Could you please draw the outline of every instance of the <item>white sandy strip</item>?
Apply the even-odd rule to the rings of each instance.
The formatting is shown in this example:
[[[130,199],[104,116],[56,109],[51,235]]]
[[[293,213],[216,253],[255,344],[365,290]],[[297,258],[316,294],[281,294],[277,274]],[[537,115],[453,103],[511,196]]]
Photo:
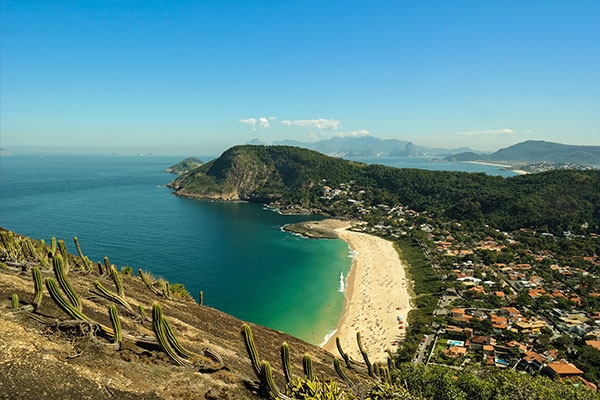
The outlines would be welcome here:
[[[406,278],[404,267],[392,243],[376,236],[346,230],[349,224],[341,228],[338,221],[336,231],[342,239],[348,242],[351,249],[359,253],[353,263],[346,287],[346,303],[345,312],[338,325],[337,331],[322,348],[339,357],[335,339],[339,337],[344,351],[357,361],[362,361],[356,338],[357,331],[361,333],[362,343],[369,356],[370,361],[387,361],[387,349],[394,350],[396,341],[404,336],[404,329],[400,329],[399,316],[404,323],[411,308],[408,287],[409,283]]]

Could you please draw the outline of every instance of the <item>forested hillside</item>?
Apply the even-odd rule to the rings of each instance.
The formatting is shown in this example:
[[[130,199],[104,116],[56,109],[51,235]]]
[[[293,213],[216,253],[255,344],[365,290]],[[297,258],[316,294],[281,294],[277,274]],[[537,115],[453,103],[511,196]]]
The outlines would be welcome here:
[[[449,218],[466,223],[489,224],[507,230],[528,227],[557,232],[568,230],[590,229],[596,231],[600,225],[600,170],[584,171],[564,170],[506,178],[477,173],[401,169],[379,165],[368,165],[326,156],[315,151],[289,146],[246,146],[232,147],[220,157],[180,177],[170,184],[176,195],[189,197],[266,202],[278,201],[285,204],[297,204],[307,208],[315,208],[335,214],[342,205],[324,201],[323,192],[328,187],[350,182],[363,191],[361,201],[367,205],[388,204],[400,204],[420,212],[426,211],[442,218]]]

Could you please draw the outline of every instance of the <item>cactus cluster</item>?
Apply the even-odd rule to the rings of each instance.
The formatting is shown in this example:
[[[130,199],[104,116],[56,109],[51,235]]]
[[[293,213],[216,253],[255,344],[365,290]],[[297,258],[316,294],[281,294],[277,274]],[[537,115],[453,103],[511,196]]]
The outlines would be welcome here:
[[[262,390],[272,398],[285,400],[290,399],[282,393],[276,384],[274,380],[270,364],[266,361],[261,361],[255,344],[252,331],[249,325],[244,324],[242,334],[244,338],[244,342],[256,376],[259,380]]]
[[[182,347],[176,339],[167,321],[162,314],[161,306],[156,302],[153,306],[153,330],[161,347],[169,356],[174,361],[179,365],[184,366],[192,366],[193,362],[188,359],[190,353]]]

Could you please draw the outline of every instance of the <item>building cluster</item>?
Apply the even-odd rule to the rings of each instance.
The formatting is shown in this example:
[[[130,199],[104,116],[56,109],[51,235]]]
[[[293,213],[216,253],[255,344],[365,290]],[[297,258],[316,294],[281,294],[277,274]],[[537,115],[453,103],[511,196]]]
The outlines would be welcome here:
[[[425,361],[460,366],[479,363],[482,367],[519,369],[534,374],[540,373],[561,379],[573,379],[592,388],[594,384],[583,378],[585,372],[567,360],[569,352],[575,351],[573,345],[557,349],[553,345],[558,338],[567,337],[578,343],[600,350],[600,261],[595,251],[587,252],[577,247],[579,242],[598,243],[599,237],[594,234],[583,237],[565,231],[560,238],[548,233],[522,229],[515,232],[502,232],[483,225],[478,233],[462,227],[460,223],[443,221],[400,205],[377,204],[364,199],[369,194],[348,184],[335,188],[323,185],[323,198],[329,200],[343,200],[345,212],[365,221],[355,229],[393,238],[420,231],[421,246],[442,283],[444,291],[434,312],[436,319],[433,338]]]

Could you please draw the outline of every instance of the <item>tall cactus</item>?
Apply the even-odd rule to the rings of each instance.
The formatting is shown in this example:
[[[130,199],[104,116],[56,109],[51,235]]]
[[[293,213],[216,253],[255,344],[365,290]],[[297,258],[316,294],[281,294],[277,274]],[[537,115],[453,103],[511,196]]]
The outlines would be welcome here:
[[[381,379],[381,381],[385,383],[390,384],[392,383],[390,371],[386,365],[381,365],[379,368],[379,375]]]
[[[91,271],[91,263],[88,257],[84,256],[80,247],[80,245],[77,237],[75,236],[73,239],[78,254],[84,263],[85,269],[89,271],[90,269]]]
[[[339,377],[344,380],[347,384],[351,385],[352,383],[351,381],[343,369],[340,362],[336,357],[334,360],[334,368]]]
[[[49,277],[45,279],[45,283],[49,293],[52,299],[56,302],[59,307],[73,318],[86,321],[90,319],[86,316],[64,297],[60,291],[56,282],[53,278]]]
[[[105,288],[99,281],[94,281],[94,285],[103,296],[112,301],[121,305],[127,309],[131,314],[134,314],[134,310],[125,299],[118,295]]]
[[[277,399],[288,399],[288,397],[283,394],[279,389],[274,380],[271,367],[267,361],[263,361],[261,364],[261,382],[272,398]]]
[[[114,283],[117,290],[117,293],[119,297],[124,298],[124,291],[123,286],[122,279],[117,270],[115,266],[116,265],[111,265],[109,271],[111,277]]]
[[[352,369],[354,368],[351,363],[351,361],[349,355],[343,351],[340,338],[336,336],[336,346],[341,356],[344,360],[347,367],[347,368]]]
[[[79,297],[71,285],[69,281],[66,276],[66,270],[63,258],[58,253],[52,259],[54,270],[55,276],[61,288],[65,293],[67,297],[72,304],[78,311],[82,311],[82,306],[81,301]]]
[[[17,293],[13,293],[11,297],[12,308],[14,309],[18,309],[20,305],[19,298],[18,294]]]
[[[104,263],[103,268],[104,274],[110,274],[110,269],[111,265],[108,256],[104,256],[103,259]]]
[[[154,288],[154,282],[153,282],[150,274],[145,272],[140,268],[139,270],[138,268],[138,274],[143,282],[154,294],[159,295],[161,294],[155,286]]]
[[[148,320],[149,319],[145,310],[144,306],[141,304],[138,305],[138,310],[140,314],[140,315],[144,320]]]
[[[109,314],[113,328],[114,332],[114,343],[118,345],[120,350],[122,344],[123,339],[120,319],[118,313],[117,309],[115,305],[111,304],[109,307]]]
[[[55,237],[52,237],[51,240],[51,248],[50,252],[52,257],[54,257],[56,253],[57,243],[57,241]]]
[[[286,383],[289,384],[292,380],[293,379],[291,366],[290,359],[290,351],[289,346],[285,341],[281,346],[281,356],[284,373],[285,379],[286,379]]]
[[[199,299],[198,303],[199,305],[203,305],[204,295],[203,296],[203,291],[199,291]]]
[[[66,246],[64,240],[60,239],[62,240],[58,240],[58,244],[59,248],[64,260],[64,273],[68,275],[69,267],[68,254]]]
[[[162,316],[162,322],[164,326],[164,330],[167,338],[169,342],[175,351],[181,356],[187,358],[191,358],[197,356],[194,353],[184,348],[179,341],[175,335],[167,319]]]
[[[254,342],[253,334],[251,328],[247,324],[243,324],[243,333],[245,345],[253,367],[256,376],[260,379],[262,374],[261,369],[262,369],[259,356],[258,351]]]
[[[373,378],[375,377],[372,365],[369,360],[368,355],[362,344],[360,331],[359,333],[358,331],[356,336],[359,349],[367,367],[369,376]]]
[[[163,321],[162,311],[160,306],[157,302],[153,306],[153,329],[159,343],[161,347],[169,356],[173,360],[179,365],[184,366],[189,366],[193,365],[192,362],[180,356],[177,352],[172,346],[167,336],[165,329],[165,325]]]
[[[304,374],[307,380],[312,381],[314,381],[314,375],[312,365],[312,361],[309,355],[305,354],[302,361],[303,365]]]
[[[35,311],[40,306],[43,298],[43,284],[41,274],[39,267],[35,266],[31,269],[34,285],[34,295],[33,306]]]

